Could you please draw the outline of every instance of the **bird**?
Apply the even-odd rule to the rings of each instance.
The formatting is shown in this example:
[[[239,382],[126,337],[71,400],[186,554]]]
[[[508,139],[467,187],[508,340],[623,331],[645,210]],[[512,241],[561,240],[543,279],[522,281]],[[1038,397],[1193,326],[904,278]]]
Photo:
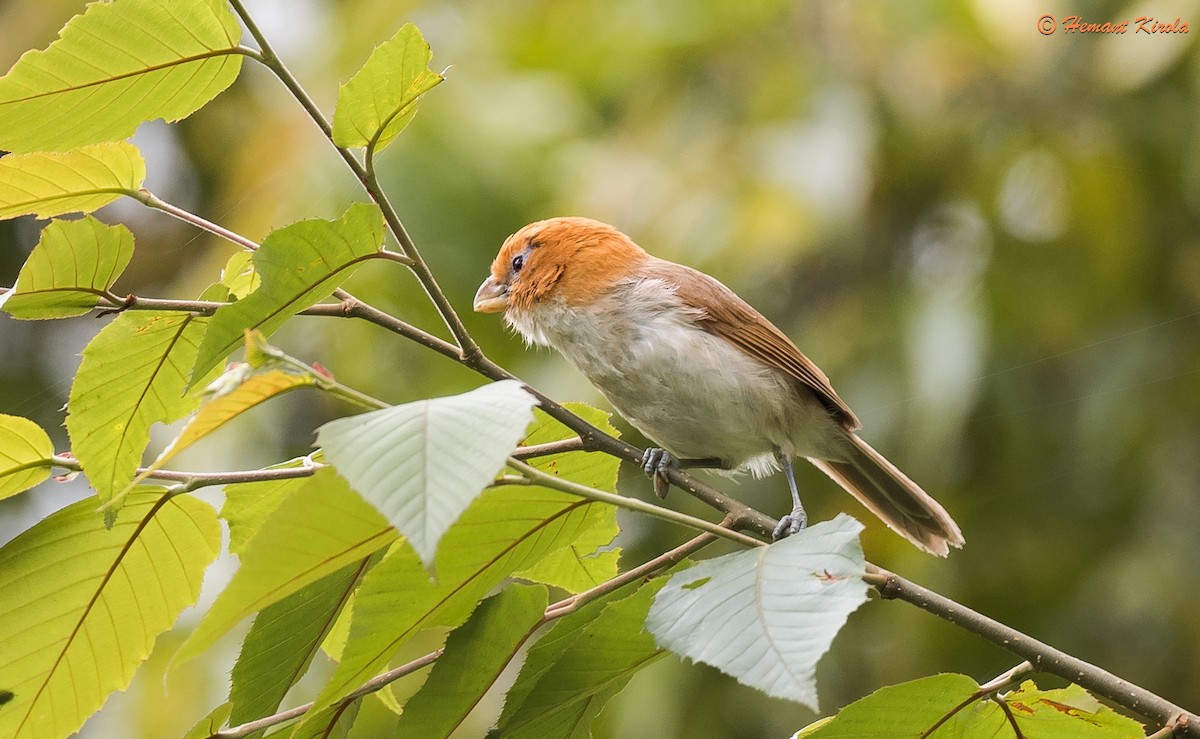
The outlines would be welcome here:
[[[528,224],[505,240],[475,296],[472,307],[479,313],[503,313],[505,321],[530,344],[548,346],[558,351],[604,395],[618,413],[656,445],[646,450],[641,465],[664,496],[668,468],[708,467],[730,473],[747,472],[760,477],[784,470],[793,507],[772,532],[776,541],[806,528],[807,520],[795,479],[794,458],[805,457],[893,530],[920,549],[942,557],[965,542],[958,525],[936,500],[858,436],[859,419],[833,388],[827,376],[782,331],[725,285],[703,272],[653,256],[612,225],[585,217],[555,217]]]

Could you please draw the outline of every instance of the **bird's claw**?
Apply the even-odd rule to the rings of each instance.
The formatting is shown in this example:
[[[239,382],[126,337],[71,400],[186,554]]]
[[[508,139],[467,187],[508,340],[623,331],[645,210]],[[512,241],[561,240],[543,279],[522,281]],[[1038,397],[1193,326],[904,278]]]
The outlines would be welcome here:
[[[642,461],[642,470],[652,479],[655,495],[662,500],[666,498],[669,488],[669,482],[667,478],[667,471],[672,467],[676,466],[676,460],[667,450],[659,448],[647,448],[643,454]]]
[[[773,541],[777,541],[797,533],[807,526],[807,516],[803,509],[799,508],[794,510],[780,519],[772,534]]]

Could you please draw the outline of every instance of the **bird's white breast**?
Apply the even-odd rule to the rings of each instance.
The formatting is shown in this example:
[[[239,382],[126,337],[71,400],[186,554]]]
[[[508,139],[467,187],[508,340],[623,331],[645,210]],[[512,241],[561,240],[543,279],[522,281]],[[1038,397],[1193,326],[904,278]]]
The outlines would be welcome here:
[[[657,443],[681,458],[719,457],[734,467],[743,466],[756,474],[767,474],[775,468],[773,453],[776,446],[791,455],[833,458],[840,456],[829,440],[842,438],[836,424],[813,395],[797,388],[793,380],[782,372],[747,355],[727,341],[700,328],[696,320],[703,312],[682,305],[669,284],[655,278],[620,282],[608,295],[579,309],[553,299],[527,311],[508,315],[509,321],[528,341],[555,347],[603,393],[623,417]]]

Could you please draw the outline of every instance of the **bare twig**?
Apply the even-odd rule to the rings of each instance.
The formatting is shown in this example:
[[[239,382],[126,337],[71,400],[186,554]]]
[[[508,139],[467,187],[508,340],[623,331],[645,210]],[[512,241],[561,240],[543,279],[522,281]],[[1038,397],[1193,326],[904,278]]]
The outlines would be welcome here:
[[[254,470],[219,472],[202,472],[171,470],[151,470],[147,476],[152,479],[181,483],[181,489],[192,490],[210,486],[269,481],[309,477],[328,465],[311,461],[307,461],[303,466]],[[55,455],[48,462],[53,466],[77,472],[83,472],[80,462],[75,458]],[[145,474],[148,468],[140,467],[137,471],[138,475]]]
[[[1019,682],[1036,671],[1030,661],[1024,661],[988,682],[981,685],[978,692],[979,696],[999,691]]]
[[[562,453],[576,451],[583,451],[582,441],[577,437],[540,444],[518,447],[511,456],[517,459],[522,460]]]
[[[199,216],[162,200],[145,188],[139,190],[136,199],[148,207],[161,211],[219,237],[226,239],[253,252],[259,248],[259,244],[236,233],[209,221]]]

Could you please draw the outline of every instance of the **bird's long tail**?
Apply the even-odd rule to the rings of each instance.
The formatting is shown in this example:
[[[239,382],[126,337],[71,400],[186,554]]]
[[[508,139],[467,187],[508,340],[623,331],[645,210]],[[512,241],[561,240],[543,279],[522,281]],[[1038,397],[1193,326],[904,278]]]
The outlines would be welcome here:
[[[942,506],[889,461],[853,433],[849,433],[848,457],[847,461],[831,461],[809,458],[809,460],[853,496],[892,529],[921,549],[940,556],[947,556],[950,546],[962,547],[964,539],[958,526]]]

